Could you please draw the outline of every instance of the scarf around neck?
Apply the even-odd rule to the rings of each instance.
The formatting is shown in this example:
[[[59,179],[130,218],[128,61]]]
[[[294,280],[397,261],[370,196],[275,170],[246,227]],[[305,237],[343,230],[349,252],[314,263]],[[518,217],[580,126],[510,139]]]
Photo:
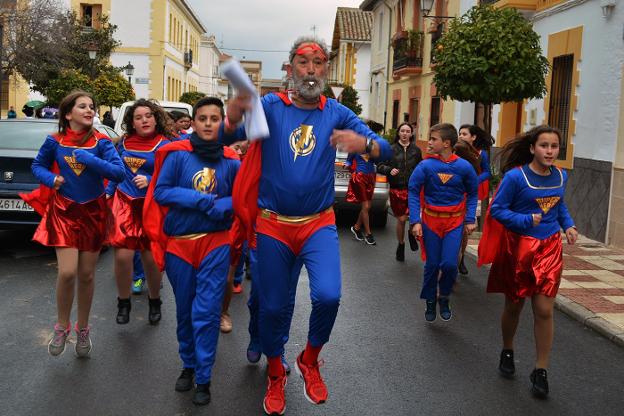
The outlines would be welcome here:
[[[194,152],[205,162],[215,162],[223,157],[223,145],[216,140],[208,141],[201,139],[194,131],[190,137],[190,142],[193,148],[193,152]]]

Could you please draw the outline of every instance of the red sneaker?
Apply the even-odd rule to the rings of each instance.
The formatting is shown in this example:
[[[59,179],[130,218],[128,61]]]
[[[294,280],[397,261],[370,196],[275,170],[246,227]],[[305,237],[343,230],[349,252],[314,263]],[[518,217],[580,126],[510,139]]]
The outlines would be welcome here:
[[[242,284],[237,284],[239,285],[234,284],[233,287],[233,294],[241,294],[243,292],[243,288]]]
[[[327,388],[320,374],[319,368],[320,366],[318,362],[312,365],[307,365],[302,362],[303,352],[297,357],[295,369],[304,381],[304,394],[307,400],[314,404],[321,404],[327,401],[328,394]]]
[[[263,406],[264,410],[267,415],[283,415],[286,409],[285,392],[285,387],[287,383],[287,378],[285,374],[282,376],[274,378],[268,377],[268,387],[263,402]]]

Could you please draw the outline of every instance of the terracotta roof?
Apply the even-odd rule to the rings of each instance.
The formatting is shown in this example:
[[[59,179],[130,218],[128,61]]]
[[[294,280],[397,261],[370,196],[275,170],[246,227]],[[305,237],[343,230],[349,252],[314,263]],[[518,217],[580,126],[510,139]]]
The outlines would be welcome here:
[[[340,40],[371,41],[371,29],[373,18],[373,13],[371,12],[363,11],[357,8],[338,7],[336,12],[335,29],[338,33]]]

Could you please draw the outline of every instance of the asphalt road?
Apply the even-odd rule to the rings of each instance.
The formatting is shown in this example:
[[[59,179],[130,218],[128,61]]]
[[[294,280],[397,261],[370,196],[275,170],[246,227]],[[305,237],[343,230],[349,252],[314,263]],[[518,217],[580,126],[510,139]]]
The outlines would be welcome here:
[[[453,297],[454,319],[449,322],[424,323],[422,301],[418,299],[422,274],[422,262],[411,252],[405,264],[394,261],[394,222],[391,218],[386,229],[374,231],[379,245],[371,247],[352,239],[345,222],[339,226],[343,276],[343,299],[332,337],[322,354],[325,364],[322,371],[330,392],[327,404],[311,406],[302,395],[303,385],[293,371],[287,389],[287,414],[296,415],[619,415],[624,413],[624,351],[556,310],[556,331],[549,377],[552,395],[545,401],[531,398],[528,378],[534,359],[531,315],[528,307],[522,317],[516,344],[517,374],[514,380],[503,379],[496,373],[500,348],[499,317],[502,305],[502,297],[485,294],[486,273],[469,261],[470,276],[460,280]],[[0,333],[0,415],[262,415],[261,401],[265,390],[265,365],[249,365],[245,358],[248,314],[245,303],[250,286],[246,281],[244,294],[234,298],[231,310],[235,327],[233,333],[221,336],[212,385],[213,403],[200,409],[191,404],[191,393],[176,393],[173,388],[180,370],[175,333],[174,300],[168,282],[163,292],[163,320],[157,328],[147,325],[147,297],[134,297],[131,322],[125,326],[115,325],[116,294],[112,271],[112,252],[103,253],[96,272],[97,285],[92,314],[92,359],[76,360],[71,344],[61,357],[49,357],[46,347],[55,317],[54,283],[56,274],[54,253],[28,243],[28,233],[0,232]],[[296,310],[286,355],[291,363],[305,344],[310,306],[306,273],[301,276]]]

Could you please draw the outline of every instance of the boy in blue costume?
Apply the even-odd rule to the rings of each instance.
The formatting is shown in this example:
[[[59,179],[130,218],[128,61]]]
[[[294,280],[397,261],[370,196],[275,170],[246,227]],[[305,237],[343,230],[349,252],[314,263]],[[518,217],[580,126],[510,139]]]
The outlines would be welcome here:
[[[189,140],[178,141],[165,146],[157,151],[154,175],[147,194],[144,210],[144,224],[150,238],[156,262],[163,268],[163,254],[165,267],[176,298],[177,334],[180,354],[184,367],[175,387],[178,392],[192,389],[194,377],[197,385],[193,398],[195,405],[204,405],[210,402],[210,388],[211,371],[215,360],[221,309],[230,259],[229,232],[232,222],[232,186],[240,165],[238,157],[234,151],[218,143],[217,138],[223,115],[223,104],[218,98],[207,97],[197,101],[193,111],[193,133]]]
[[[452,153],[458,138],[456,130],[452,124],[442,123],[430,128],[426,159],[419,163],[410,178],[408,188],[408,198],[410,222],[414,236],[424,240],[422,255],[426,257],[422,289],[420,297],[426,301],[425,319],[429,322],[436,320],[436,297],[440,306],[440,316],[445,321],[451,320],[452,314],[449,301],[450,294],[458,273],[457,260],[464,230],[469,234],[476,228],[477,185],[477,176],[471,164]],[[421,190],[423,195],[421,204]]]

